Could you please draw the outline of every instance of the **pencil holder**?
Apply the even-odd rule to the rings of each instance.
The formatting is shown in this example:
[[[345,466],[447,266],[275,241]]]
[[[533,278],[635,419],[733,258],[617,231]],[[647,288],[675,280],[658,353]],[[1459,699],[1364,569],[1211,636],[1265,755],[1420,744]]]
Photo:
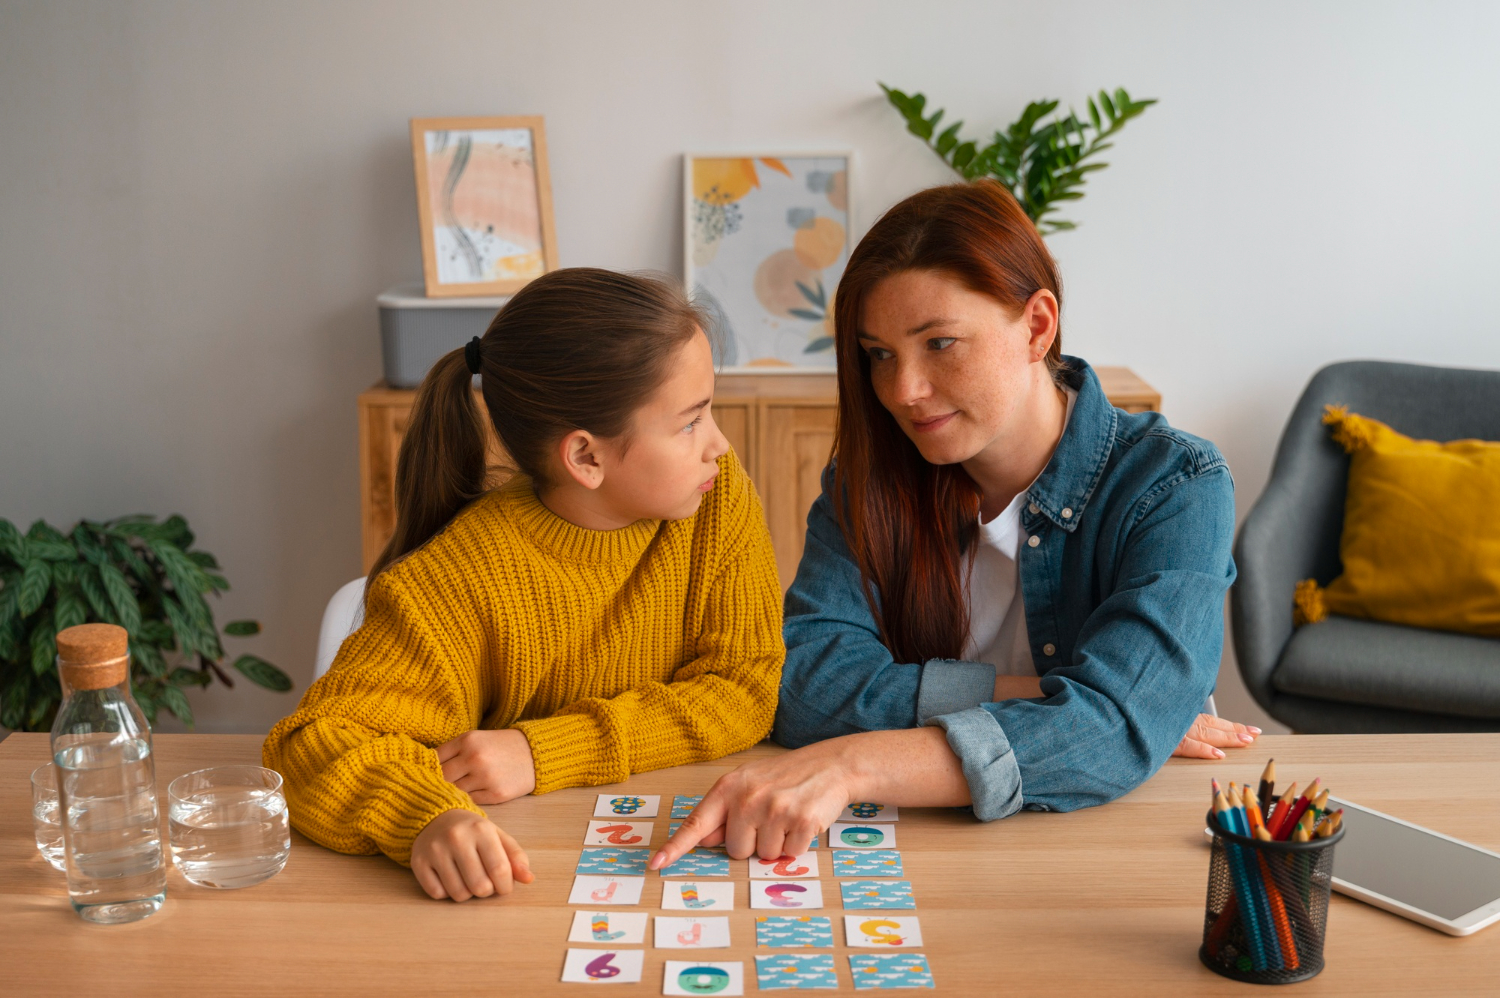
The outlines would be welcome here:
[[[1323,954],[1335,848],[1343,835],[1342,828],[1329,837],[1304,843],[1258,840],[1225,831],[1210,811],[1207,822],[1213,837],[1200,961],[1219,974],[1240,981],[1265,984],[1290,984],[1312,978],[1324,968]]]

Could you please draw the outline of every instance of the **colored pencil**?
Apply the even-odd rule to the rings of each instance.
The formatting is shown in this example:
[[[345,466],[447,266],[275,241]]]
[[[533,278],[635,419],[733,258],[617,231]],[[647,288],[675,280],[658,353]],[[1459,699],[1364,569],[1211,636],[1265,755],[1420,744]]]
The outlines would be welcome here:
[[[1297,796],[1298,785],[1294,782],[1281,796],[1275,803],[1274,809],[1267,816],[1267,827],[1274,837],[1280,820],[1287,812],[1294,802]]]
[[[1256,795],[1257,799],[1262,803],[1263,807],[1268,809],[1274,804],[1274,788],[1276,777],[1274,758],[1271,758],[1268,762],[1262,774]],[[1262,814],[1263,819],[1269,812],[1264,810]]]
[[[1258,919],[1255,915],[1255,906],[1248,876],[1237,847],[1232,843],[1224,840],[1223,846],[1236,894],[1240,899],[1241,920],[1245,928],[1251,951],[1252,964],[1256,970],[1265,970],[1267,965],[1265,948]],[[1227,794],[1222,793],[1215,797],[1214,808],[1216,818],[1222,828],[1235,832],[1234,809]]]
[[[1266,894],[1264,882],[1259,875],[1258,865],[1253,857],[1255,853],[1250,849],[1242,849],[1242,861],[1249,890],[1247,901],[1252,905],[1267,964],[1272,969],[1281,969],[1283,965],[1279,942],[1276,935],[1269,899]],[[1252,837],[1248,814],[1252,810],[1256,810],[1253,793],[1247,785],[1244,789],[1245,798],[1232,790],[1229,799],[1233,814],[1239,824],[1238,833],[1247,838]]]
[[[1299,960],[1286,907],[1282,895],[1273,877],[1267,856],[1257,853],[1258,860],[1267,894],[1273,920],[1284,962],[1288,969],[1296,969],[1299,965]],[[1256,828],[1256,839],[1263,841],[1273,841],[1263,824]]]
[[[1317,778],[1313,782],[1303,794],[1299,796],[1286,816],[1279,824],[1274,836],[1278,841],[1286,841],[1291,835],[1298,822],[1319,792],[1321,780]]]
[[[1313,801],[1310,808],[1314,813],[1316,819],[1320,819],[1326,813],[1329,795],[1329,791],[1325,788]]]

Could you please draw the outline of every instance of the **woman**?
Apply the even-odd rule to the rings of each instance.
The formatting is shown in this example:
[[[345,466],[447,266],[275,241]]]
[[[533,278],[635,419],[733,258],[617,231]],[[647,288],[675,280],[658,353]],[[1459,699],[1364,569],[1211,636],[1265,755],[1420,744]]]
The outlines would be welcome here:
[[[1223,602],[1234,576],[1232,479],[1213,444],[1173,429],[1159,413],[1127,414],[1110,406],[1088,364],[1060,354],[1060,287],[1054,263],[1023,210],[999,184],[982,182],[922,191],[890,210],[857,246],[838,290],[836,318],[840,410],[833,462],[810,516],[805,553],[785,603],[787,653],[774,738],[797,751],[740,768],[720,780],[652,865],[662,866],[696,843],[726,843],[732,855],[796,853],[852,800],[914,806],[970,805],[981,821],[1005,817],[1020,809],[1069,810],[1111,801],[1144,781],[1173,753],[1222,758],[1218,746],[1248,744],[1259,730],[1197,716],[1214,685],[1222,644]]]

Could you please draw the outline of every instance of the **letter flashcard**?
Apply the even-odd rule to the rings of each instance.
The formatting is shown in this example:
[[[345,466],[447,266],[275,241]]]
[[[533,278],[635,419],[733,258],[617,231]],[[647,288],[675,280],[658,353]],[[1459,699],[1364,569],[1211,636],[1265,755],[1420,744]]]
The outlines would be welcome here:
[[[665,964],[663,995],[684,996],[711,994],[726,996],[743,996],[743,964],[739,962],[689,962],[668,960]]]
[[[832,954],[810,953],[797,955],[789,954],[756,955],[757,984],[760,990],[807,989],[836,989],[838,985]]]
[[[838,820],[847,823],[893,822],[899,821],[899,807],[873,803],[852,803],[847,805]]]
[[[765,860],[753,855],[749,861],[750,877],[760,879],[787,879],[807,877],[816,878],[819,874],[817,853],[807,852],[796,856],[785,856],[772,860]]]
[[[625,912],[580,911],[575,914],[568,940],[570,942],[621,945],[644,944],[648,916],[645,912]]]
[[[830,847],[848,849],[892,849],[896,847],[896,835],[894,825],[875,825],[834,823],[829,830]]]
[[[598,794],[594,817],[604,818],[633,819],[657,817],[661,795],[603,794]]]
[[[917,947],[923,945],[918,917],[912,916],[869,915],[845,915],[846,943],[849,947],[882,948]]]
[[[580,983],[635,983],[641,980],[643,965],[643,950],[589,950],[568,948],[561,981]]]
[[[800,916],[770,915],[756,917],[756,946],[763,948],[832,948],[834,944],[830,919],[826,916],[804,915]]]
[[[710,913],[716,913],[734,910],[734,882],[693,881],[664,881],[661,905],[663,909]]]
[[[577,875],[569,897],[569,903],[585,906],[600,905],[639,905],[645,881],[645,876],[613,876]]]
[[[852,954],[849,958],[855,990],[895,988],[935,988],[933,978],[925,954]]]
[[[729,919],[725,916],[703,917],[683,917],[657,916],[655,923],[655,947],[660,948],[726,948],[730,946]]]
[[[751,901],[750,906],[754,909],[789,910],[807,910],[822,909],[823,903],[820,883],[814,880],[804,881],[752,881],[749,885]]]
[[[634,846],[649,847],[654,828],[653,822],[640,822],[601,820],[590,821],[584,845]]]
[[[643,876],[652,850],[645,848],[631,848],[587,847],[582,849],[580,859],[575,870],[576,874]]]

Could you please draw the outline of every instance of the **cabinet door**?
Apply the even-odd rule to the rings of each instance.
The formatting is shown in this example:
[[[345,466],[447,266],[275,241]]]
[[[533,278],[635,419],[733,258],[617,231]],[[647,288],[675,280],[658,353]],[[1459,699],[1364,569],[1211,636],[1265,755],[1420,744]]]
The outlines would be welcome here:
[[[834,434],[836,406],[832,403],[804,402],[791,403],[765,402],[760,406],[757,483],[765,508],[783,590],[791,585],[803,550],[807,512],[821,492],[821,473],[829,460]]]
[[[752,401],[736,399],[724,400],[715,399],[712,408],[712,414],[715,422],[728,441],[747,473],[759,487],[757,457],[753,444],[754,424],[754,405]]]

